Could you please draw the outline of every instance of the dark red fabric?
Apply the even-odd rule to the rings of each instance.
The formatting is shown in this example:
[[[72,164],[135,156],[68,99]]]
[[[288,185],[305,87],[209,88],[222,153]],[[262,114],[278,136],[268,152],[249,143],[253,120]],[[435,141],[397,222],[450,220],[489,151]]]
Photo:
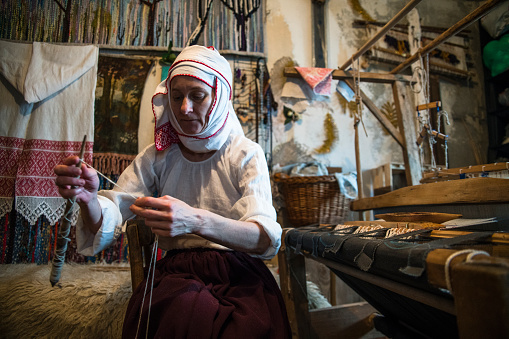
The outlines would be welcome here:
[[[203,249],[193,249],[180,251],[171,251],[162,259],[157,262],[156,267],[150,314],[148,338],[190,338],[194,339],[209,338],[236,339],[273,338],[278,339],[291,338],[291,332],[283,299],[279,287],[270,271],[261,260],[240,252]],[[123,326],[123,338],[135,338],[138,330],[138,338],[145,338],[149,301],[149,287],[144,302],[141,322],[138,329],[139,313],[145,287],[144,281],[135,291],[129,303]]]

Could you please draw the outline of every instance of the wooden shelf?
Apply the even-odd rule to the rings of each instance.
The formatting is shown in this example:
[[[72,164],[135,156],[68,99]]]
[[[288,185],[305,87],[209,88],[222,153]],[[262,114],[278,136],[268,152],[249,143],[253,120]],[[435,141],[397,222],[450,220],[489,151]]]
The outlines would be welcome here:
[[[509,179],[489,178],[482,177],[480,178],[475,178],[447,181],[404,187],[394,191],[374,197],[364,198],[351,202],[351,210],[356,211],[362,211],[389,207],[427,205],[458,204],[509,203]]]

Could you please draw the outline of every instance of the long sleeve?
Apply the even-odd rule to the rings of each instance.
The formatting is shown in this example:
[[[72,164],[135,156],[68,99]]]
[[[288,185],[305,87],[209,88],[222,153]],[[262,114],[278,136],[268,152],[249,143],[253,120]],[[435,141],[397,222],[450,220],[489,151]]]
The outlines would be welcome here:
[[[100,228],[95,235],[86,228],[83,224],[81,218],[78,218],[76,237],[77,241],[77,249],[79,253],[88,256],[92,256],[112,245],[122,232],[126,221],[134,216],[129,209],[130,205],[135,201],[133,197],[139,197],[151,195],[155,184],[154,163],[155,156],[154,149],[149,147],[140,153],[130,166],[122,173],[117,183],[123,190],[116,187],[111,190],[103,190],[98,192],[98,198],[102,213],[102,223]],[[129,194],[123,191],[124,190],[130,193]]]
[[[272,197],[270,179],[267,164],[263,152],[259,146],[254,143],[250,143],[250,147],[244,147],[242,152],[238,152],[239,148],[234,142],[230,148],[238,158],[232,162],[234,168],[235,178],[238,183],[238,188],[242,195],[232,208],[232,213],[240,215],[239,220],[246,221],[255,222],[262,226],[271,241],[271,245],[263,255],[251,255],[263,259],[270,259],[276,254],[281,245],[281,241],[282,227],[276,222],[277,216],[272,203]]]

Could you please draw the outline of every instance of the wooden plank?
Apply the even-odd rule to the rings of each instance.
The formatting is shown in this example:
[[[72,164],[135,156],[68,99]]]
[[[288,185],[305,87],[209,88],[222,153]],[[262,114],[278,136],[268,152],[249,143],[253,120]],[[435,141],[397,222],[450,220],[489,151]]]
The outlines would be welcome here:
[[[472,72],[467,70],[463,70],[458,68],[441,63],[435,62],[432,60],[429,61],[430,69],[430,73],[435,74],[439,74],[447,76],[452,76],[458,79],[465,79],[470,76],[472,76]],[[365,57],[372,60],[379,61],[391,64],[400,64],[395,60],[400,59],[404,62],[405,58],[402,55],[390,49],[375,46],[373,49],[384,53],[393,56],[393,59],[384,58],[383,56],[369,55]]]
[[[412,81],[411,77],[406,75],[397,75],[365,72],[361,72],[360,78],[361,82],[384,83],[392,83],[396,81],[399,81],[408,83]],[[336,80],[343,80],[352,79],[353,75],[349,72],[341,70],[334,70],[332,73],[332,78]],[[301,77],[300,73],[293,67],[286,67],[284,70],[284,76],[288,77],[297,78]]]
[[[487,263],[483,264],[475,259],[475,263],[461,263],[451,268],[452,287],[457,313],[457,321],[459,333],[459,337],[463,339],[486,338],[509,338],[509,262],[499,265]]]
[[[371,38],[356,52],[339,68],[344,70],[353,63],[353,61],[360,57],[383,36],[392,28],[404,17],[418,4],[423,0],[412,0],[404,6],[394,17]]]
[[[144,270],[143,263],[142,248],[139,241],[138,232],[136,223],[132,223],[127,225],[126,230],[128,241],[129,253],[129,257],[131,273],[132,288],[133,292],[137,287],[144,279]]]
[[[441,108],[441,102],[439,101],[435,101],[430,103],[418,105],[416,109],[418,111],[435,108]]]
[[[394,139],[401,147],[405,149],[406,145],[405,144],[402,136],[400,132],[394,127],[390,121],[378,108],[361,89],[360,94],[362,100],[364,104]],[[345,81],[350,88],[355,92],[355,88],[354,84],[352,80],[345,79]]]
[[[452,176],[461,174],[476,173],[499,171],[509,170],[509,162],[503,162],[501,163],[497,163],[471,166],[455,168],[441,170],[429,172],[423,174],[423,178],[425,179],[433,177],[439,177]]]
[[[465,203],[469,204],[509,202],[509,180],[505,179],[491,178],[473,178],[467,179],[439,182],[405,187],[379,196],[360,199],[352,202],[350,207],[354,211],[359,211],[375,209],[386,207],[404,206],[425,205],[458,204]]]
[[[393,184],[392,179],[392,170],[390,162],[368,171],[372,172],[371,173],[372,179],[372,183],[374,195],[378,195],[384,193],[392,191]]]
[[[326,67],[327,51],[326,45],[327,45],[326,37],[325,18],[325,2],[313,1],[312,4],[313,31],[313,51],[314,67]]]
[[[435,249],[428,254],[426,258],[426,272],[429,283],[435,287],[447,289],[447,285],[446,281],[445,270],[446,262],[449,257],[459,251],[456,250],[447,249]],[[469,253],[465,253],[456,256],[452,259],[449,265],[449,268],[464,261]]]
[[[357,28],[375,26],[382,27],[386,25],[386,22],[373,21],[369,21],[357,19],[355,19],[353,23],[353,27]],[[448,29],[442,27],[430,26],[421,25],[421,30],[424,32],[429,32],[433,33],[440,34],[446,31]],[[398,31],[407,34],[409,29],[409,24],[407,23],[405,24],[398,24],[393,27]],[[455,35],[466,39],[471,39],[470,33],[471,34],[470,30],[465,29]],[[453,44],[452,45],[466,49],[466,47],[462,45],[457,44]],[[447,42],[443,44],[452,44],[448,42]]]
[[[361,279],[366,282],[380,287],[427,305],[451,314],[455,314],[454,303],[449,298],[445,298],[433,293],[423,290],[392,280],[367,272],[358,269],[338,262],[319,257],[313,257],[313,259],[331,268],[339,271],[356,278]]]
[[[447,249],[436,249],[429,253],[426,260],[428,282],[436,287],[449,288],[446,280],[445,269],[449,272],[451,291],[454,299],[460,338],[509,338],[509,294],[509,259],[489,256],[481,254],[472,257],[470,262],[465,263],[468,253],[460,254],[452,258],[446,268],[447,260],[458,251]]]
[[[431,237],[440,238],[450,238],[468,234],[473,233],[468,231],[446,230],[435,230],[437,231],[432,231],[430,235]],[[495,233],[490,237],[486,240],[493,243],[509,245],[509,233],[505,232],[501,233]]]
[[[310,310],[310,318],[312,326],[318,338],[322,339],[345,338],[379,338],[383,336],[375,330],[370,316],[377,311],[367,302],[356,303],[325,308]]]
[[[396,74],[401,72],[411,65],[415,61],[420,58],[425,56],[431,52],[442,43],[459,32],[491,11],[501,0],[492,0],[484,3],[462,19],[452,26],[446,31],[433,40],[432,42],[421,48],[418,51],[395,68],[389,72],[391,74]]]
[[[405,129],[405,121],[399,96],[398,83],[392,83],[393,96],[396,112],[399,130],[401,134],[402,141],[404,145],[402,152],[403,152],[403,156],[405,171],[405,176],[407,185],[410,186],[416,184],[418,181],[417,173],[421,173],[421,169],[416,167],[419,162],[409,160],[419,156],[412,147],[408,147],[407,139],[405,134],[413,129]]]

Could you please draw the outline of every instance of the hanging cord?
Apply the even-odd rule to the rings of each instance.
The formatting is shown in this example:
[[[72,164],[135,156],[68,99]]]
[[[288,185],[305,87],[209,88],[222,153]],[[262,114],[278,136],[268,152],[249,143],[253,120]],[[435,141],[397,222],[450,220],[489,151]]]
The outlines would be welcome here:
[[[430,160],[431,168],[434,169],[436,168],[436,163],[433,149],[433,145],[437,143],[437,142],[432,132],[431,116],[430,110],[429,106],[426,110],[427,114],[426,121],[427,119],[427,126],[430,126],[427,130],[430,155]],[[425,94],[426,98],[426,103],[430,103],[430,84],[429,75],[430,71],[429,54],[427,54],[425,58],[426,58],[426,89]]]
[[[443,116],[446,124],[446,125],[450,125],[449,119],[447,111],[439,109],[441,108],[437,106],[437,132],[440,133],[441,125],[441,119]],[[445,164],[446,168],[448,168],[448,146],[447,142],[448,140],[448,136],[447,134],[444,140],[444,144]]]
[[[428,97],[426,92],[427,88],[427,76],[423,61],[422,55],[419,53],[420,70],[421,70],[420,74],[421,80],[421,87],[418,93],[422,92],[425,99]],[[424,148],[425,147],[419,146],[419,156],[421,168],[421,171],[424,172],[425,159]],[[424,127],[426,123],[423,116],[421,114],[417,109],[417,119],[419,127],[419,131],[423,131]],[[420,136],[423,137],[425,136]]]
[[[467,263],[472,261],[472,258],[477,255],[483,255],[490,256],[488,252],[478,250],[468,249],[464,249],[466,250],[461,250],[454,253],[449,256],[446,260],[444,267],[445,278],[446,284],[448,290],[452,295],[452,286],[450,274],[450,267],[452,260],[456,257],[460,255],[466,254],[468,253],[466,260]]]
[[[353,69],[354,71],[354,82],[355,96],[357,111],[355,115],[355,119],[356,119],[355,125],[356,125],[360,122],[362,126],[365,133],[366,137],[368,137],[368,135],[364,124],[362,115],[363,105],[362,99],[360,93],[360,73],[361,75],[360,66],[360,55],[358,59],[357,57],[357,69]]]

